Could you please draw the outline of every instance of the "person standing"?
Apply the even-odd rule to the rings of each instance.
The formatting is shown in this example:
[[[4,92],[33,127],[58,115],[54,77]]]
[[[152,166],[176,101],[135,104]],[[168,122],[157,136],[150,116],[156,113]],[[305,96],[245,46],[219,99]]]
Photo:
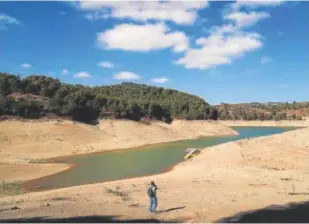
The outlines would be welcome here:
[[[158,188],[155,183],[154,181],[151,181],[150,185],[148,187],[148,191],[147,191],[150,201],[149,211],[152,212],[156,212],[156,210],[158,202],[156,192],[158,189]]]

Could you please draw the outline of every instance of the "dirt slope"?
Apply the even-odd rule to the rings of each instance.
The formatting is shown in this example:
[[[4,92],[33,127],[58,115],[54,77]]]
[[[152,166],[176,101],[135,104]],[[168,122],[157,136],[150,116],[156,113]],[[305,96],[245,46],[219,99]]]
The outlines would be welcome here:
[[[24,172],[22,165],[19,170],[19,164],[36,163],[43,159],[68,155],[94,152],[117,149],[124,149],[149,144],[195,138],[202,136],[227,135],[231,135],[238,134],[234,130],[217,122],[203,121],[176,121],[169,125],[164,123],[158,122],[148,125],[132,121],[116,120],[102,120],[97,126],[93,126],[80,123],[75,123],[71,121],[58,121],[54,120],[48,121],[25,121],[9,120],[0,122],[0,163],[6,163],[15,164],[14,170],[11,164],[11,169],[6,169],[7,166],[0,166],[0,180],[8,180],[8,175],[2,175],[1,173],[5,173],[11,175],[10,180],[14,180],[14,176],[19,181]],[[32,164],[32,166],[28,166],[27,171],[31,168],[36,172],[27,172],[27,177],[38,177],[36,170],[41,169],[40,174],[50,174],[53,168],[49,168],[40,164]],[[54,171],[64,170],[60,167]]]
[[[209,148],[193,159],[177,165],[171,172],[150,177],[145,177],[99,184],[75,187],[11,197],[1,198],[0,202],[4,209],[16,206],[22,209],[7,211],[1,214],[3,218],[24,217],[46,216],[55,218],[64,217],[98,215],[115,215],[121,219],[144,218],[173,219],[181,220],[185,218],[197,222],[209,222],[244,211],[262,208],[274,204],[280,204],[308,200],[309,157],[309,127],[277,135],[228,143]],[[155,180],[159,186],[159,206],[160,214],[152,215],[147,212],[148,200],[146,194],[146,187],[150,180]]]

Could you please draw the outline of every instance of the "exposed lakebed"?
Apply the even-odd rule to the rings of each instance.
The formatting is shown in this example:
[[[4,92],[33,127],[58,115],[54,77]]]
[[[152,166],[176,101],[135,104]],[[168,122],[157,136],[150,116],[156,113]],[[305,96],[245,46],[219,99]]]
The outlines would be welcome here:
[[[53,162],[75,164],[72,168],[63,172],[28,182],[24,185],[29,191],[37,191],[89,184],[117,180],[127,178],[156,174],[161,173],[169,169],[178,163],[183,161],[185,154],[184,150],[187,148],[204,148],[231,141],[243,139],[271,135],[281,133],[291,130],[295,130],[297,128],[271,127],[234,127],[232,128],[240,133],[236,136],[214,137],[206,137],[198,139],[181,141],[151,145],[134,148],[127,150],[119,150],[92,154],[71,156],[54,160]]]

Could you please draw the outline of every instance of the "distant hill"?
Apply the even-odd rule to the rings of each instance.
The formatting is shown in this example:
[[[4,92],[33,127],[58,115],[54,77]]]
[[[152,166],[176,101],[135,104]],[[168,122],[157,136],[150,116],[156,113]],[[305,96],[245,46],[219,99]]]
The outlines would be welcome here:
[[[93,87],[61,83],[60,80],[45,76],[30,75],[23,79],[18,76],[5,73],[0,73],[0,116],[6,115],[15,116],[26,118],[38,118],[46,116],[54,116],[67,117],[75,120],[88,122],[101,118],[126,119],[147,122],[151,120],[161,120],[168,123],[175,119],[200,120],[205,119],[218,120],[284,120],[288,119],[299,120],[305,117],[309,117],[309,102],[302,102],[284,103],[280,102],[260,103],[256,102],[239,104],[228,104],[222,103],[221,105],[211,106],[203,99],[197,96],[175,90],[152,86],[127,82],[116,85]]]
[[[294,120],[300,120],[306,117],[309,117],[309,102],[296,102],[290,103],[274,102],[262,103],[252,102],[254,103],[232,104],[228,104],[222,103],[216,106],[219,112],[219,119],[224,120],[289,120],[287,119]]]
[[[18,76],[5,73],[0,73],[0,115],[6,115],[19,116],[25,118],[37,118],[50,115],[69,117],[75,120],[86,121],[91,121],[100,118],[107,118],[139,120],[145,120],[154,119],[169,122],[173,119],[188,119],[192,120],[201,119],[217,119],[218,114],[216,108],[211,106],[201,98],[193,95],[174,90],[126,82],[121,84],[115,85],[95,87],[90,87],[79,85],[73,85],[61,83],[60,80],[49,77],[32,75],[22,79]]]

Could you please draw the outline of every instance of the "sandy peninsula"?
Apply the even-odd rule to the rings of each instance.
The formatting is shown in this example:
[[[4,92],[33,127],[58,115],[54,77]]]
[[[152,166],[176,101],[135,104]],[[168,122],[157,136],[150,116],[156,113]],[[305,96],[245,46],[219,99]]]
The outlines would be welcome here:
[[[116,219],[153,219],[198,222],[211,222],[227,216],[243,211],[259,209],[275,204],[282,205],[288,203],[308,200],[309,157],[309,128],[304,128],[276,135],[227,143],[204,150],[200,155],[178,165],[170,172],[154,176],[130,179],[92,185],[88,185],[7,197],[0,199],[1,208],[5,211],[1,213],[1,219],[44,217],[50,219],[80,217],[73,220],[81,219],[91,221],[95,220],[100,221],[100,217],[112,216]],[[159,195],[159,214],[153,215],[147,211],[148,201],[145,189],[150,180],[154,180],[160,188]],[[98,218],[90,220],[89,216]],[[45,219],[38,219],[43,223]]]
[[[156,143],[168,142],[186,139],[192,139],[204,136],[211,136],[234,135],[238,134],[236,131],[218,122],[212,121],[193,121],[175,120],[172,124],[168,124],[161,122],[154,122],[149,125],[137,122],[125,120],[101,120],[98,125],[94,126],[66,120],[6,120],[0,122],[0,181],[21,181],[33,179],[59,172],[68,168],[68,165],[50,164],[40,164],[41,160],[62,156],[90,153],[109,150],[124,149]]]

